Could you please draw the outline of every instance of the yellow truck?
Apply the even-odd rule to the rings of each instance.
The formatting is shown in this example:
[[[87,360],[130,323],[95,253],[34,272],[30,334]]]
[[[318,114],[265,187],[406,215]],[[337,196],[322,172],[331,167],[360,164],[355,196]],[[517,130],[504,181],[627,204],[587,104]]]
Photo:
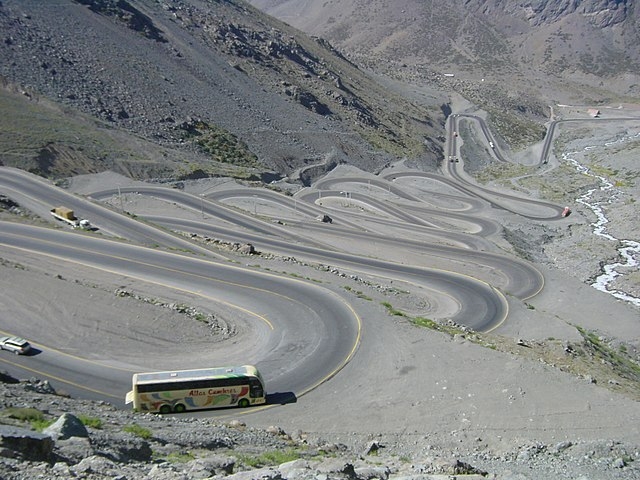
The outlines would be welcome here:
[[[89,221],[85,219],[78,219],[75,215],[73,210],[63,206],[53,208],[50,211],[53,217],[57,219],[65,222],[69,224],[73,228],[90,229],[91,225]]]

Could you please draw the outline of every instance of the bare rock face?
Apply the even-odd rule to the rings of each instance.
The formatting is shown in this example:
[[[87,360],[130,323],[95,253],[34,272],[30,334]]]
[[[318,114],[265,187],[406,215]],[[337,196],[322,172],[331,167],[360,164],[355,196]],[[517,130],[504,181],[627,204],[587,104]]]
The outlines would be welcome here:
[[[550,24],[568,15],[575,13],[579,14],[585,17],[594,25],[600,28],[612,26],[622,22],[627,18],[628,4],[628,0],[590,0],[579,2],[568,0],[557,0],[548,2],[543,1],[531,2],[514,2],[514,14],[518,9],[523,13],[532,25]]]
[[[10,458],[18,458],[31,461],[49,461],[52,456],[54,445],[54,441],[49,435],[43,434],[17,427],[5,425],[0,425],[0,456]]]

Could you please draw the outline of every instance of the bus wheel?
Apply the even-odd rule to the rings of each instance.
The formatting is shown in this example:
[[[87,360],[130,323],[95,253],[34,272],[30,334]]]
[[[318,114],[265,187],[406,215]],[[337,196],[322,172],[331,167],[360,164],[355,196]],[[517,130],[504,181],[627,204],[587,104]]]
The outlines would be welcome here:
[[[165,404],[160,407],[159,412],[162,414],[167,414],[171,413],[171,408],[170,406]]]
[[[238,402],[238,406],[242,408],[245,408],[249,406],[250,404],[249,400],[245,398],[243,398]]]
[[[174,406],[174,412],[177,413],[181,413],[185,412],[186,408],[185,405],[181,404],[178,404]]]

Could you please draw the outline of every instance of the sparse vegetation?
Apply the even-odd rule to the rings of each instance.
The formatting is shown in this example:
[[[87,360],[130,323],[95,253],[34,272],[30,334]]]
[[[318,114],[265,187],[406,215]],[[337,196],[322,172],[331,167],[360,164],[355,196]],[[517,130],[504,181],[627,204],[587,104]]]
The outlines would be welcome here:
[[[87,427],[98,429],[102,429],[103,423],[101,419],[96,417],[92,417],[80,414],[79,416],[78,414],[78,419]]]
[[[589,331],[579,326],[575,326],[584,339],[584,353],[592,357],[594,360],[610,366],[613,372],[618,376],[623,377],[640,384],[640,365],[637,361],[633,361],[628,357],[626,346],[622,345],[617,350],[611,346],[607,344],[603,338],[594,332]]]
[[[129,425],[125,425],[122,429],[123,431],[134,435],[143,439],[150,439],[152,436],[152,431],[135,423]]]
[[[20,96],[0,87],[0,108],[4,113],[0,119],[0,159],[4,165],[16,167],[49,178],[67,177],[72,174],[93,173],[109,169],[141,178],[169,175],[171,171],[170,163],[177,158],[167,150],[139,139],[135,139],[125,132],[111,129],[107,125],[65,107],[51,103],[32,92],[27,96]]]
[[[422,327],[441,332],[446,333],[452,336],[458,334],[471,333],[461,327],[454,324],[440,323],[424,317],[412,317],[401,311],[396,309],[388,302],[382,302],[390,315],[403,317],[407,319],[416,326]]]
[[[343,288],[347,291],[354,294],[359,298],[360,298],[371,301],[373,300],[371,297],[358,290],[355,290],[349,286],[344,286]]]
[[[481,183],[487,183],[500,180],[502,184],[507,184],[507,181],[513,178],[521,177],[533,173],[533,169],[519,164],[490,163],[489,165],[480,172],[475,175],[476,179]]]
[[[256,168],[260,167],[257,157],[249,149],[247,145],[232,134],[221,127],[203,121],[199,121],[186,130],[187,134],[186,138],[192,140],[211,156],[211,158],[217,162],[231,164],[237,166]]]
[[[10,407],[0,411],[0,423],[6,423],[1,420],[4,419],[13,419],[23,423],[28,423],[32,429],[40,432],[54,423],[55,419],[47,418],[44,413],[37,409],[33,408]]]
[[[0,417],[12,418],[21,421],[28,422],[26,421],[40,420],[44,419],[44,415],[41,411],[34,408],[9,407],[5,409],[0,412]]]
[[[351,460],[333,462],[337,471],[290,473],[311,478],[354,476],[411,478],[435,473],[454,476],[465,457],[517,475],[528,467],[579,477],[578,469],[599,465],[611,476],[632,476],[640,455],[620,453],[615,425],[638,414],[618,392],[640,400],[637,346],[582,329],[578,336],[559,315],[582,319],[593,297],[566,278],[567,266],[553,261],[571,257],[556,244],[580,252],[566,263],[592,266],[586,255],[603,263],[612,257],[586,236],[591,213],[570,202],[593,181],[557,158],[535,167],[497,162],[476,131],[465,137],[460,167],[477,160],[477,178],[571,206],[571,217],[540,221],[492,209],[489,219],[504,227],[504,236],[494,235],[461,216],[483,214],[473,201],[447,202],[445,195],[463,193],[434,178],[427,201],[458,212],[457,239],[433,241],[434,246],[456,247],[474,234],[487,259],[499,253],[505,263],[514,252],[543,265],[545,292],[523,303],[507,292],[510,318],[501,331],[530,336],[533,340],[478,333],[445,319],[465,297],[433,295],[417,278],[393,273],[376,275],[335,258],[336,266],[314,265],[292,258],[229,255],[228,261],[245,267],[257,257],[279,276],[327,283],[326,291],[341,289],[359,320],[357,332],[343,323],[334,333],[354,342],[342,369],[331,366],[333,377],[308,394],[275,381],[268,387],[271,405],[248,412],[230,410],[221,414],[249,420],[224,423],[178,415],[159,416],[122,412],[103,402],[95,405],[20,385],[6,385],[5,404],[46,406],[46,410],[18,413],[24,419],[3,418],[13,426],[22,422],[40,430],[51,423],[50,416],[77,409],[103,416],[78,416],[91,430],[89,442],[57,442],[55,456],[22,466],[33,477],[84,475],[127,476],[226,476],[216,469],[237,465],[243,470],[273,466],[320,452],[340,456],[345,442],[358,446]],[[421,20],[414,7],[400,24],[393,22],[396,47],[411,54],[388,64],[411,83],[393,86],[417,104],[396,97],[361,72],[375,68],[380,50],[366,44],[359,67],[332,51],[324,40],[310,38],[256,16],[247,4],[232,2],[149,2],[133,37],[127,35],[129,1],[107,0],[109,17],[88,8],[49,28],[46,16],[77,5],[40,9],[40,3],[2,0],[4,71],[62,103],[55,105],[29,91],[12,98],[37,118],[28,124],[17,114],[26,133],[12,130],[15,105],[3,110],[5,121],[0,120],[0,165],[21,162],[37,174],[55,177],[110,169],[135,179],[192,180],[218,175],[266,182],[310,169],[299,181],[305,185],[344,162],[374,173],[399,165],[434,172],[442,156],[445,116],[484,107],[500,152],[517,151],[541,138],[551,105],[570,101],[577,106],[586,95],[604,106],[606,88],[590,88],[588,93],[556,95],[554,79],[524,78],[500,29],[483,29],[490,16],[464,15],[464,24],[453,17],[464,7],[438,8],[439,24],[452,28],[430,29],[425,21],[418,35],[408,35],[402,24]],[[270,347],[265,328],[252,328],[253,314],[262,315],[261,296],[235,306],[238,299],[195,287],[172,291],[173,282],[148,281],[82,265],[67,266],[50,256],[43,260],[11,251],[33,269],[30,276],[6,267],[5,296],[23,310],[2,328],[30,336],[35,345],[74,346],[91,329],[122,363],[134,364],[138,352],[160,368],[188,357],[190,363],[245,356],[264,364],[267,379],[282,379],[276,361],[261,361],[265,348],[243,349],[243,337]],[[411,226],[405,234],[416,241],[384,260],[437,269],[452,268],[505,292],[514,291],[510,269],[479,262],[419,250],[418,241],[433,242]],[[561,51],[549,42],[545,55],[551,75],[557,67],[587,83],[595,80],[577,71],[571,49],[589,39],[558,32],[557,37],[567,48]],[[56,320],[36,315],[50,310],[44,294],[73,299],[72,290],[81,303],[45,332],[36,325]],[[611,178],[616,187],[637,186],[638,175],[592,155],[592,171]],[[619,301],[608,324],[604,296],[588,325],[606,324],[607,332],[629,332],[629,321]],[[315,346],[276,331],[284,339],[274,351],[281,360],[287,351],[301,358]],[[539,57],[545,45],[526,33],[526,22],[508,25],[511,33],[531,40],[517,55]],[[453,42],[438,55],[439,65],[409,41],[411,37]],[[113,298],[114,281],[169,301]],[[352,242],[344,251],[384,258],[385,243]],[[297,433],[260,436],[253,421],[288,424]],[[323,244],[339,251],[347,226],[337,214],[334,226],[321,226],[337,240]],[[323,109],[300,105],[299,95],[283,99],[282,90],[307,92]],[[390,470],[357,467],[387,462],[390,449],[408,456],[389,462]],[[401,237],[392,221],[371,231]],[[601,57],[590,52],[578,58],[592,69]],[[225,315],[220,336],[208,309]],[[444,81],[432,72],[445,65],[456,68]],[[241,326],[237,341],[224,342],[234,322]],[[205,182],[171,182],[178,188],[205,187]],[[57,345],[56,330],[78,335]],[[76,188],[89,179],[79,178],[56,185]],[[21,460],[5,454],[4,469],[9,470]],[[98,39],[103,55],[96,56],[87,44]],[[636,218],[624,206],[616,210],[617,217]],[[633,272],[623,280],[640,286],[639,273]],[[109,61],[109,46],[118,46],[118,61]],[[63,102],[85,110],[87,117],[61,106]],[[591,446],[586,442],[611,434],[612,438]],[[101,315],[78,315],[88,305]],[[362,455],[362,446],[372,439],[374,448]],[[526,68],[535,78],[537,57]],[[438,465],[440,457],[456,461],[450,466]],[[111,337],[136,343],[140,352]],[[308,407],[317,410],[317,422],[307,415]],[[35,311],[32,325],[19,321]],[[619,199],[633,206],[633,193]],[[529,165],[532,153],[523,152],[523,163]],[[601,386],[617,392],[604,398]],[[434,110],[415,105],[441,103]],[[35,275],[47,276],[47,282],[34,282]],[[624,56],[612,56],[616,69]],[[266,317],[277,318],[275,304]],[[579,21],[558,23],[576,28]],[[349,39],[348,24],[339,30]],[[372,2],[378,8],[395,2]],[[100,39],[103,26],[111,35]],[[543,101],[534,97],[546,88]],[[348,396],[338,395],[346,383]],[[416,209],[413,216],[431,216]],[[325,307],[317,315],[332,315]],[[313,324],[315,334],[325,326]]]
[[[387,311],[390,315],[397,316],[406,317],[407,315],[403,312],[394,308],[389,302],[382,302],[382,304],[387,310]]]
[[[640,399],[640,361],[629,356],[628,348],[623,343],[617,347],[610,346],[597,333],[575,326],[585,341],[580,344],[573,343],[567,344],[550,337],[546,341],[522,342],[498,335],[475,332],[452,323],[435,321],[427,318],[410,316],[386,302],[383,304],[390,315],[403,317],[417,326],[448,334],[449,336],[459,335],[468,341],[494,350],[526,357],[536,361],[541,361],[557,369],[582,377],[601,376],[609,380],[604,386],[624,393],[636,399]]]

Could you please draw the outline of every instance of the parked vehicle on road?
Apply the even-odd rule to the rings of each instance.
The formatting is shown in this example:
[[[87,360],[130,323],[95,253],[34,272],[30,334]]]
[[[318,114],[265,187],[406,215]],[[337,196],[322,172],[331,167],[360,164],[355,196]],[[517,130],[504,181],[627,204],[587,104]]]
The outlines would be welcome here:
[[[50,211],[53,217],[57,219],[65,222],[69,224],[74,228],[90,229],[91,225],[89,221],[85,219],[78,219],[75,215],[73,210],[66,207],[61,206],[54,208]]]
[[[26,354],[31,350],[31,346],[29,342],[23,338],[15,336],[5,336],[0,338],[0,350],[4,350],[11,351],[16,354]]]

